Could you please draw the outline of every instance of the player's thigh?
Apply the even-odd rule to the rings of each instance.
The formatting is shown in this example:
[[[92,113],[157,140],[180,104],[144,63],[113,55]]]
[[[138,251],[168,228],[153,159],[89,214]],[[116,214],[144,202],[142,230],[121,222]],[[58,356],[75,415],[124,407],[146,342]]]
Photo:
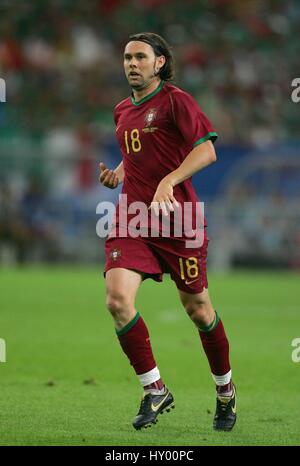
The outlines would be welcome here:
[[[108,238],[105,244],[105,249],[106,259],[105,268],[107,295],[107,306],[113,314],[117,314],[126,310],[132,311],[137,291],[144,276],[159,276],[162,272],[159,262],[145,241],[140,238],[121,237],[123,238],[115,237],[117,238]]]

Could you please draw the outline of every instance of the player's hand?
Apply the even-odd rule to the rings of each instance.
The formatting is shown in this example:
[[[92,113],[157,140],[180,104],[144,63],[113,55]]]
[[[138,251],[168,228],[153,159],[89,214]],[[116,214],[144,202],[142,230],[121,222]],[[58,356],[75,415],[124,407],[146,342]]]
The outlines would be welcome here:
[[[174,212],[174,206],[177,207],[180,205],[173,195],[173,186],[171,182],[166,178],[162,179],[157,188],[150,206],[149,209],[153,209],[155,215],[159,216],[159,210],[162,210],[163,215],[168,216],[169,212]]]
[[[113,170],[107,168],[105,164],[101,161],[99,165],[100,172],[99,179],[100,183],[107,187],[111,189],[115,189],[118,185],[119,184],[119,180],[116,174]]]

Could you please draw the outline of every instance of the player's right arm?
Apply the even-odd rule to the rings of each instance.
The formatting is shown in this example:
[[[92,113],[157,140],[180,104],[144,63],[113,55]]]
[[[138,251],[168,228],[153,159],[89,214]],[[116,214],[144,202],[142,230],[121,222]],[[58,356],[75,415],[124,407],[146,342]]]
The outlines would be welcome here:
[[[107,168],[105,164],[102,162],[100,162],[99,167],[100,171],[99,180],[104,186],[109,188],[111,189],[115,189],[118,185],[119,184],[123,182],[124,177],[124,173],[123,160],[118,166],[118,167],[113,170]]]

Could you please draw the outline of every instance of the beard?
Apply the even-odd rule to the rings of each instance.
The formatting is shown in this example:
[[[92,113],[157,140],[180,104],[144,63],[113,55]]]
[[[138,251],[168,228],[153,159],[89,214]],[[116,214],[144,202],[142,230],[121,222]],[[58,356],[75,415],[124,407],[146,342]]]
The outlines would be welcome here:
[[[146,84],[144,80],[143,82],[138,84],[139,83],[134,84],[136,83],[131,83],[130,85],[132,89],[137,90],[137,91],[145,89],[147,86],[147,82]]]
[[[153,72],[146,81],[142,76],[140,82],[136,82],[130,83],[130,77],[128,80],[129,84],[131,88],[137,91],[140,91],[146,89],[154,80],[158,75],[159,77],[159,73],[156,73],[153,69]]]

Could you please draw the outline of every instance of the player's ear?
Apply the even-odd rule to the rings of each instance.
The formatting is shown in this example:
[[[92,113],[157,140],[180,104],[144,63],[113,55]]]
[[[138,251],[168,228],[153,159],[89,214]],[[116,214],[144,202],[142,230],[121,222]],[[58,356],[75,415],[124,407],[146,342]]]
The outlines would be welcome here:
[[[165,56],[162,55],[162,56],[157,57],[157,68],[158,68],[157,72],[159,72],[162,68],[166,62],[166,60]]]

